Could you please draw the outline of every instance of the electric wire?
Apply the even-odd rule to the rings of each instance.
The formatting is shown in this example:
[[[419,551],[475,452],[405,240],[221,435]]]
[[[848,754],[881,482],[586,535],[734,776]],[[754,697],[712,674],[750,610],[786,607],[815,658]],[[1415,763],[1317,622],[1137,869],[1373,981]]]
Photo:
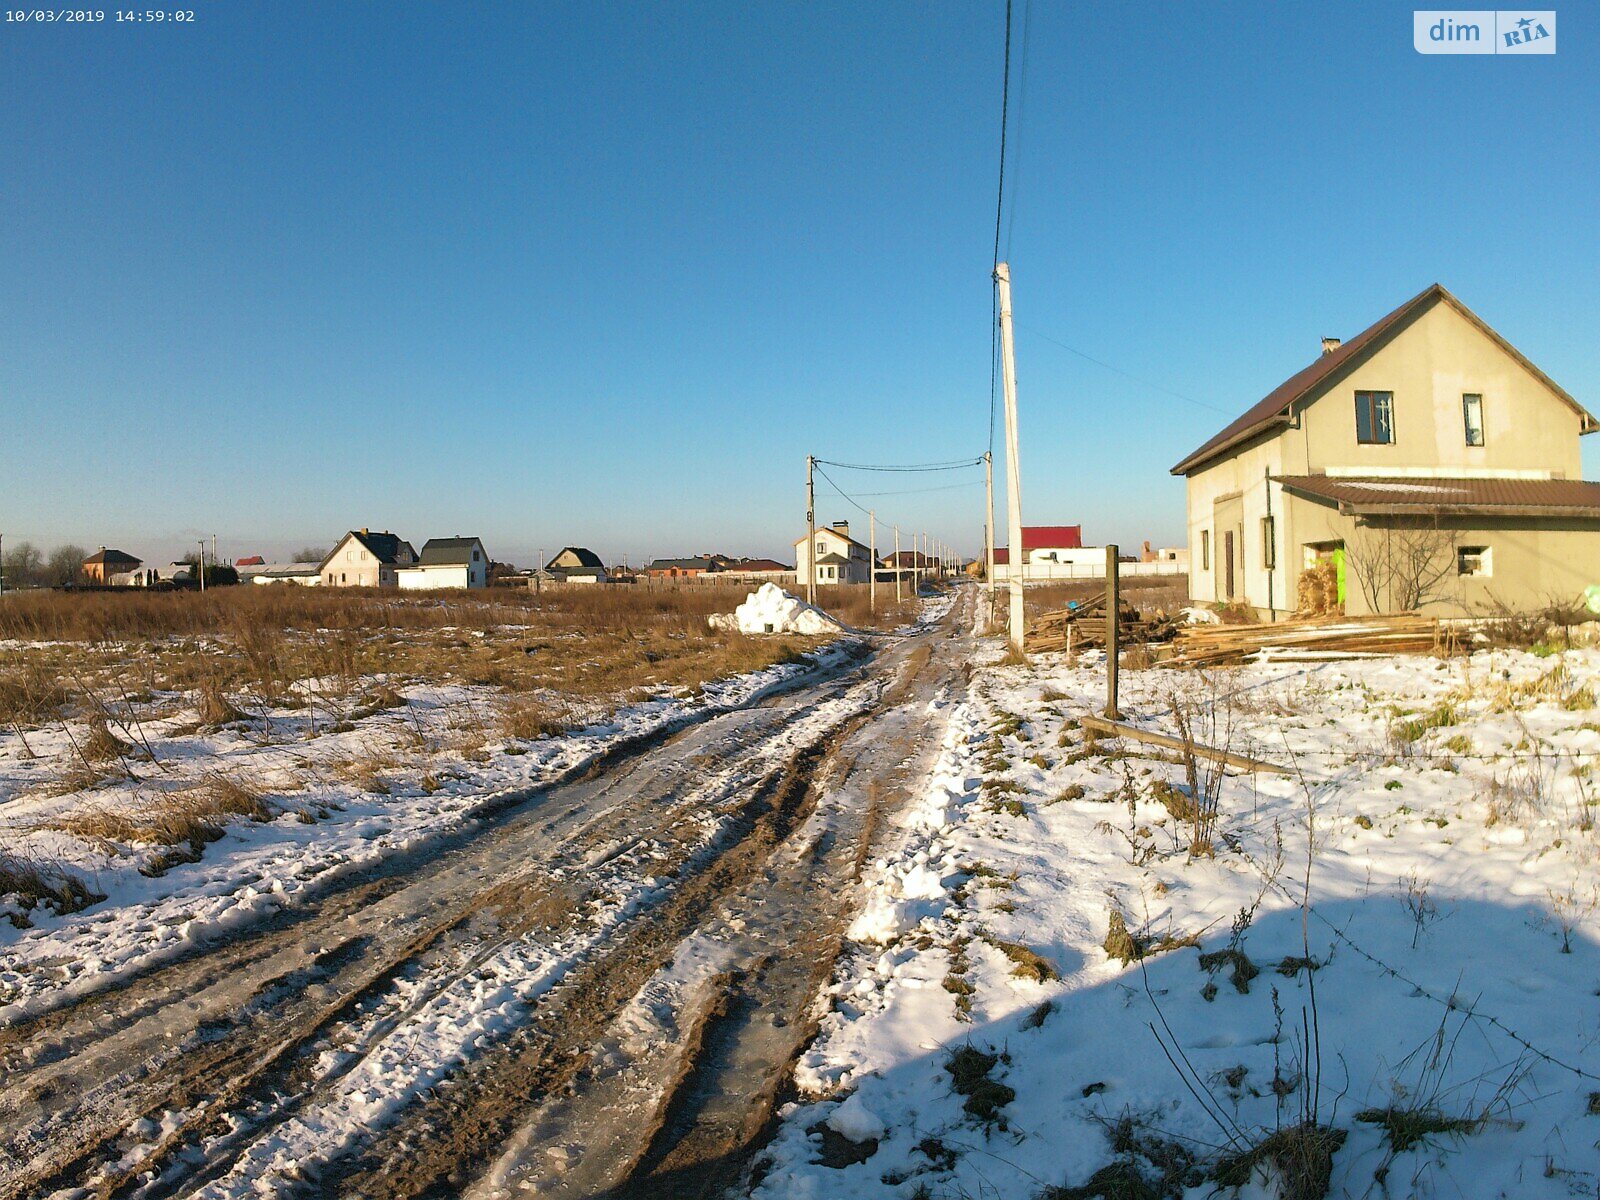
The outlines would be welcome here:
[[[947,471],[965,469],[982,464],[984,460],[982,456],[934,463],[916,464],[856,464],[818,458],[813,458],[815,463],[843,469],[895,473]]]

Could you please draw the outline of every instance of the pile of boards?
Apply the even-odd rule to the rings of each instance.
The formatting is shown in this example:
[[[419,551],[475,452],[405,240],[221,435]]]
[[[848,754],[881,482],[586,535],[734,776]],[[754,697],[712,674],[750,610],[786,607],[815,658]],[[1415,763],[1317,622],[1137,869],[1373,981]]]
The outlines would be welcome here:
[[[1054,652],[1100,648],[1105,644],[1106,622],[1106,594],[1102,593],[1073,607],[1042,614],[1027,626],[1025,645],[1029,652]],[[1180,624],[1178,619],[1158,610],[1139,611],[1124,600],[1120,607],[1120,640],[1123,645],[1170,641],[1177,634]]]
[[[1395,654],[1454,653],[1460,649],[1460,636],[1435,620],[1413,615],[1362,617],[1327,616],[1258,624],[1216,624],[1184,625],[1172,655],[1163,661],[1170,666],[1205,666],[1237,664],[1259,654],[1263,660],[1284,662],[1373,657]]]

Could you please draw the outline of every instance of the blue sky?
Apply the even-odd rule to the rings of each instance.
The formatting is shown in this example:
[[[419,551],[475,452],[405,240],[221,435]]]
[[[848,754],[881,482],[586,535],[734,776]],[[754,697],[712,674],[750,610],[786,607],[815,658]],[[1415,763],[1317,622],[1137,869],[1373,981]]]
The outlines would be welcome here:
[[[804,458],[905,463],[980,455],[989,441],[991,287],[1003,4],[204,4],[191,25],[0,25],[0,407],[6,414],[0,529],[9,539],[113,544],[155,560],[215,531],[225,555],[282,554],[364,524],[424,538],[478,532],[495,555],[527,565],[538,549],[588,543],[609,558],[701,552],[782,554],[803,523]],[[1584,402],[1600,405],[1597,11],[1564,7],[1555,57],[1418,56],[1409,8],[1396,5],[1073,5],[1016,0],[1010,196],[1002,242],[1015,279],[1025,520],[1082,523],[1090,539],[1171,542],[1182,530],[1183,487],[1169,466],[1315,354],[1321,334],[1349,335],[1438,279]],[[981,541],[981,486],[863,500],[906,529],[927,528],[970,551]],[[879,492],[963,479],[831,473],[849,491]],[[821,486],[818,520],[861,516]]]

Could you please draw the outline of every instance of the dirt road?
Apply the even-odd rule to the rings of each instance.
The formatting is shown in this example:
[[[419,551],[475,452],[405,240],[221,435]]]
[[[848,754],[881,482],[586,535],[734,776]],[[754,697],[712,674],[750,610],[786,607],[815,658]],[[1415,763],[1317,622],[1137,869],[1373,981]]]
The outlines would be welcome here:
[[[722,715],[598,767],[589,776],[527,796],[456,840],[343,881],[315,903],[91,997],[0,1031],[0,1196],[192,1197],[281,1196],[710,1196],[739,1184],[812,1027],[816,991],[826,981],[853,906],[854,882],[877,829],[926,775],[943,729],[935,707],[962,679],[968,622],[960,607],[940,625],[907,637],[879,639],[869,657],[765,702]]]

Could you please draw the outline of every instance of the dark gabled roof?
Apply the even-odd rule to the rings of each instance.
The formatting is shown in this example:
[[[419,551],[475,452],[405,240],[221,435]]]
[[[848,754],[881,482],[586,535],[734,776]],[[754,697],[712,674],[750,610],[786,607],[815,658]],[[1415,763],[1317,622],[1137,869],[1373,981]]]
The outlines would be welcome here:
[[[676,569],[680,570],[691,569],[706,571],[715,569],[716,561],[705,557],[695,558],[657,559],[652,561],[646,569],[657,571]]]
[[[104,564],[108,566],[119,566],[126,564],[140,565],[142,560],[116,549],[101,548],[84,560],[84,565],[99,564]]]
[[[726,564],[729,570],[745,572],[782,572],[796,569],[772,559],[762,558],[757,559],[744,559],[730,562]]]
[[[466,565],[471,563],[471,551],[476,546],[481,548],[481,539],[474,537],[458,537],[428,539],[418,557],[418,564],[423,566],[444,565]]]
[[[851,560],[844,556],[831,552],[820,556],[815,560],[819,564],[828,564],[832,565],[839,564],[848,565]]]
[[[596,554],[587,548],[581,547],[568,546],[559,551],[547,564],[548,569],[558,569],[572,571],[578,569],[570,566],[556,567],[557,560],[568,554],[575,556],[578,560],[578,567],[588,570],[604,573],[605,569],[603,562]]]
[[[1600,517],[1600,483],[1577,480],[1428,477],[1357,477],[1314,475],[1273,477],[1290,493],[1337,505],[1341,513],[1353,515],[1409,515],[1432,516],[1468,515]]]
[[[1580,433],[1588,433],[1600,428],[1596,418],[1445,288],[1437,282],[1332,351],[1325,354],[1287,380],[1171,469],[1173,475],[1184,475],[1275,424],[1290,418],[1296,405],[1308,401],[1349,373],[1435,304],[1446,302],[1511,356],[1581,417]]]
[[[388,565],[395,565],[402,546],[411,551],[410,544],[400,537],[389,532],[374,533],[369,530],[351,530],[342,538],[335,545],[319,566],[324,567],[333,559],[340,545],[350,538],[354,538],[370,552],[381,563]]]

